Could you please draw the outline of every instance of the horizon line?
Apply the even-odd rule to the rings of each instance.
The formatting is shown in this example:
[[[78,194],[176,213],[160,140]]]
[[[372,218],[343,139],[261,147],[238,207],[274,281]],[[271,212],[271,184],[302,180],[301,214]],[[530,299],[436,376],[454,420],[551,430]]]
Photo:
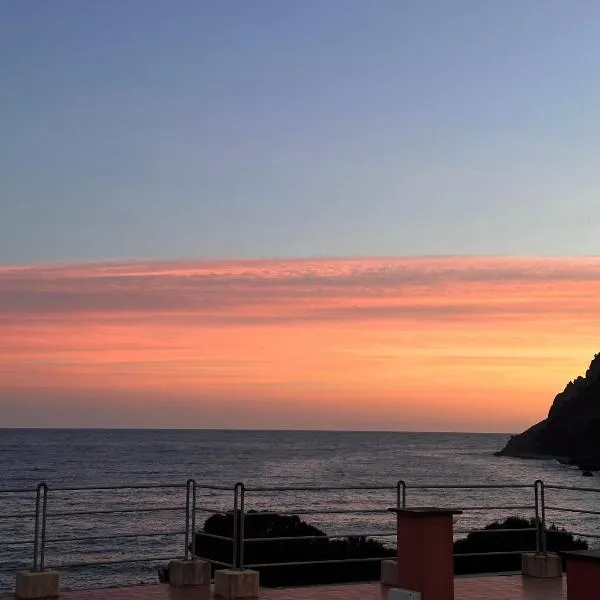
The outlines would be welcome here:
[[[372,430],[342,429],[303,429],[277,428],[255,429],[251,428],[189,427],[185,428],[177,427],[150,427],[112,426],[108,427],[86,426],[62,427],[27,426],[0,427],[0,431],[118,431],[146,431],[151,432],[160,431],[183,432],[197,431],[201,432],[254,433],[270,433],[274,432],[289,433],[367,433],[430,434],[443,435],[448,434],[455,435],[459,434],[470,435],[513,435],[513,433],[497,431],[428,431],[406,430],[388,430],[376,429]]]

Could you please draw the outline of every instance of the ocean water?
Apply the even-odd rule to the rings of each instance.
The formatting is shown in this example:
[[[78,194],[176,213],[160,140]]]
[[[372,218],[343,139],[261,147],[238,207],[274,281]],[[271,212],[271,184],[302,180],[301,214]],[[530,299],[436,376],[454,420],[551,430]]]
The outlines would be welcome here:
[[[214,431],[80,430],[0,430],[0,589],[11,589],[16,570],[31,567],[36,483],[46,481],[49,487],[46,565],[50,567],[89,562],[107,562],[120,560],[147,561],[60,569],[65,589],[122,585],[157,581],[155,566],[184,553],[185,481],[193,477],[198,485],[198,506],[207,510],[198,514],[198,529],[213,510],[229,511],[233,505],[233,487],[239,480],[247,486],[246,509],[298,510],[381,509],[396,505],[395,483],[402,478],[408,484],[407,505],[491,507],[484,510],[469,510],[457,520],[456,529],[474,529],[513,513],[533,517],[533,508],[494,509],[499,506],[533,507],[533,483],[538,478],[549,484],[600,489],[600,478],[583,478],[579,471],[552,461],[532,461],[492,456],[507,441],[508,435],[486,434]],[[308,514],[303,517],[331,534],[394,531],[392,514]],[[595,511],[600,497],[592,492],[546,490],[546,505]],[[580,532],[600,535],[600,521],[597,516],[548,510],[547,521]],[[387,490],[283,491],[252,491],[253,487],[298,487],[381,486]],[[528,489],[512,488],[464,490],[434,489],[411,489],[410,485],[457,485],[461,484],[530,485]],[[177,488],[134,490],[57,490],[64,487],[122,486],[141,484],[175,484]],[[163,508],[157,513],[141,512],[118,514],[67,515],[63,513],[109,510],[122,508]],[[156,536],[98,539],[109,535],[132,536],[143,532]],[[204,486],[226,486],[228,490],[203,489]],[[32,490],[24,493],[1,493],[13,489]],[[77,541],[65,541],[60,538],[84,538]],[[17,512],[19,518],[4,517]]]

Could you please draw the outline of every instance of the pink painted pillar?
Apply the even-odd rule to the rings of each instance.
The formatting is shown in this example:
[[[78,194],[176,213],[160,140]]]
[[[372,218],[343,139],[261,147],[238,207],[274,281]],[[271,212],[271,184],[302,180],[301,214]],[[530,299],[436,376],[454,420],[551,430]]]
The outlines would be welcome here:
[[[398,587],[420,592],[423,600],[454,600],[453,541],[453,515],[462,512],[449,509],[423,508],[405,508],[403,509],[389,509],[397,514],[397,549]]]
[[[600,551],[596,550],[584,550],[576,551],[566,552],[567,592],[567,596],[568,600],[592,600],[598,597],[600,585]]]

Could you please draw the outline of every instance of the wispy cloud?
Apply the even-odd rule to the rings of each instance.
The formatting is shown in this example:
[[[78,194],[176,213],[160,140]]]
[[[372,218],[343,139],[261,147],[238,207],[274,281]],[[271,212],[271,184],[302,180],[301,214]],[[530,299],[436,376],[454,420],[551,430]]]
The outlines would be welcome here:
[[[539,312],[542,307],[547,310],[564,309],[564,301],[575,301],[578,309],[587,314],[598,314],[600,304],[591,301],[600,285],[600,259],[539,259],[425,258],[421,259],[288,261],[118,263],[13,267],[0,268],[0,315],[15,317],[47,317],[64,314],[72,316],[82,313],[88,317],[125,314],[129,317],[148,314],[200,316],[223,325],[230,323],[264,323],[298,319],[307,320],[405,317],[422,319]]]
[[[412,416],[427,423],[427,409],[438,411],[473,401],[483,388],[495,408],[485,407],[485,414],[508,414],[502,398],[508,394],[535,399],[528,404],[516,403],[510,408],[511,419],[526,419],[550,401],[549,395],[584,367],[600,340],[600,258],[532,259],[528,258],[431,258],[269,261],[232,261],[122,262],[13,266],[0,267],[0,330],[2,351],[0,405],[25,392],[28,398],[60,389],[92,394],[108,389],[118,396],[164,393],[174,397],[201,396],[237,398],[240,403],[276,397],[295,403],[293,411],[315,406],[308,399],[321,398],[320,411],[340,399],[368,411],[375,396],[400,419]],[[483,418],[482,405],[472,404],[475,418]]]

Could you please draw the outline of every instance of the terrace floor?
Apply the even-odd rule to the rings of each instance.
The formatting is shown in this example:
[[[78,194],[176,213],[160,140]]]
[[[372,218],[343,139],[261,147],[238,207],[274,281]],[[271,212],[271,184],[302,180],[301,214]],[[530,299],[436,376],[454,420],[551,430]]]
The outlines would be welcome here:
[[[566,600],[566,579],[536,579],[513,576],[489,576],[456,578],[455,583],[455,600]],[[174,588],[167,585],[154,584],[130,587],[67,592],[61,594],[61,600],[208,600],[212,598],[211,590],[203,588]],[[262,589],[260,600],[386,600],[388,589],[376,583],[353,584],[270,589]],[[0,600],[8,600],[10,596]]]

